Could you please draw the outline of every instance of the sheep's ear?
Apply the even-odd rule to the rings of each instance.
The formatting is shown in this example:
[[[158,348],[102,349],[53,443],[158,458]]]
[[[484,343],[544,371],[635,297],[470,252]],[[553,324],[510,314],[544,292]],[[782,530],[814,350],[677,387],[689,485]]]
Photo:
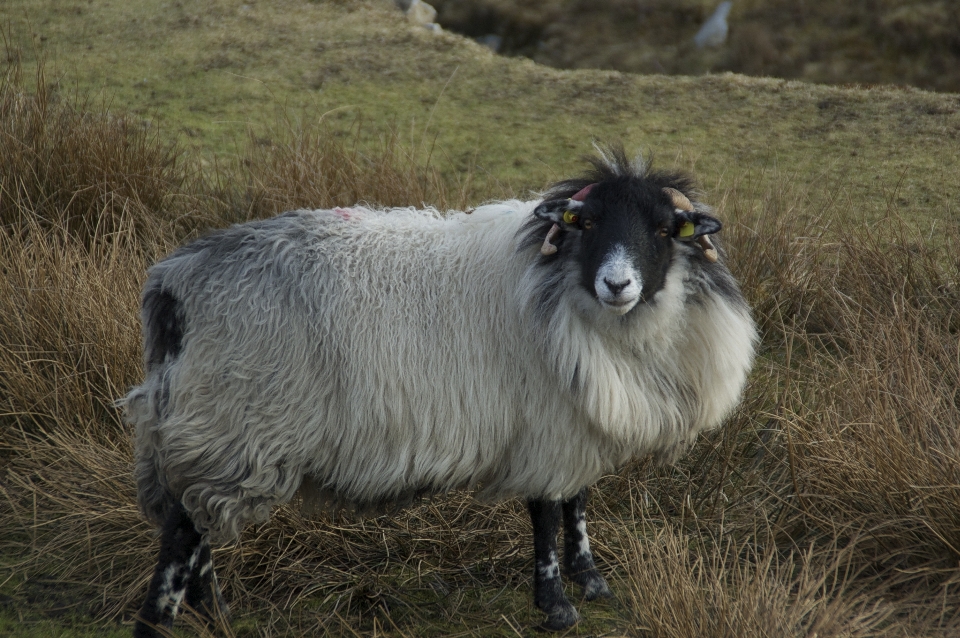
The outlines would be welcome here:
[[[580,217],[580,211],[583,207],[583,202],[570,199],[559,199],[546,201],[539,205],[533,212],[536,217],[557,224],[562,228],[575,227]]]
[[[704,213],[697,211],[687,196],[679,190],[669,187],[665,187],[661,190],[669,197],[674,208],[676,221],[674,237],[684,241],[693,241],[703,236],[719,232],[722,227],[721,221]]]
[[[718,233],[722,228],[722,224],[719,219],[703,213],[695,211],[689,211],[677,210],[675,213],[676,222],[675,227],[675,238],[684,241],[693,241],[703,236]]]

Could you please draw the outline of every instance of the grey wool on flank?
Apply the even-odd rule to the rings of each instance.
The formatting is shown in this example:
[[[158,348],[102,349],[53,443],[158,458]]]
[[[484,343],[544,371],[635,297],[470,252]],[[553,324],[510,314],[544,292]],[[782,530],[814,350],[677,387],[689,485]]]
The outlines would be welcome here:
[[[179,502],[199,530],[215,542],[232,541],[248,523],[266,520],[273,506],[290,500],[304,483],[327,505],[382,508],[428,494],[462,488],[475,489],[481,498],[567,499],[632,459],[647,454],[671,461],[703,431],[717,427],[738,404],[752,362],[756,333],[749,311],[724,263],[706,263],[697,245],[677,241],[663,286],[652,299],[619,316],[602,308],[584,288],[577,266],[564,260],[576,252],[579,239],[569,232],[558,254],[547,258],[538,250],[543,234],[530,238],[536,201],[509,200],[448,216],[429,208],[302,210],[221,230],[177,250],[150,270],[143,297],[146,379],[122,401],[136,436],[136,474],[141,512],[159,527]]]

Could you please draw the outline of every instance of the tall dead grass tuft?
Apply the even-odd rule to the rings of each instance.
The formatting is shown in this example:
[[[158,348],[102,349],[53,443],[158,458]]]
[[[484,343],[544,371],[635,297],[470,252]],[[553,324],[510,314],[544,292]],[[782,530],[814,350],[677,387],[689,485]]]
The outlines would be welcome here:
[[[131,224],[136,235],[152,240],[159,232],[182,226],[179,236],[203,221],[190,219],[198,214],[185,202],[179,201],[193,185],[182,153],[176,145],[164,142],[158,130],[147,122],[131,116],[114,114],[80,99],[72,102],[48,86],[42,65],[37,72],[35,93],[25,91],[22,76],[15,63],[0,80],[0,143],[4,150],[0,157],[0,226],[36,223],[50,229],[64,228],[89,244],[92,236],[107,237]]]
[[[3,521],[3,532],[0,536],[0,554],[15,559],[3,569],[11,571],[20,597],[34,602],[34,608],[96,615],[116,613],[117,606],[131,606],[136,594],[130,585],[144,579],[143,563],[151,561],[150,528],[140,520],[135,503],[135,488],[129,477],[131,469],[131,443],[125,432],[109,425],[90,421],[73,423],[70,428],[61,423],[55,431],[7,428],[0,444],[4,459],[3,478],[0,487],[0,515]]]
[[[404,144],[395,128],[381,136],[378,147],[373,152],[362,150],[359,140],[361,123],[357,122],[352,141],[334,135],[321,124],[299,126],[288,122],[286,127],[272,132],[266,137],[252,135],[248,151],[241,163],[240,178],[246,187],[232,208],[241,220],[266,217],[291,209],[350,206],[360,202],[380,206],[417,206],[432,205],[441,210],[466,207],[470,186],[470,175],[455,184],[431,165],[431,152],[420,158],[422,146]]]
[[[118,219],[119,229],[109,236],[100,231],[86,238],[79,238],[63,226],[47,224],[34,219],[13,227],[0,228],[0,346],[0,430],[5,431],[15,423],[28,430],[84,429],[91,423],[106,421],[121,430],[113,403],[140,375],[139,291],[148,261],[130,223]]]
[[[764,329],[766,355],[761,365],[766,406],[757,410],[764,427],[743,449],[751,455],[767,451],[766,511],[776,515],[773,536],[780,545],[833,542],[853,552],[849,560],[861,570],[860,581],[871,581],[902,604],[897,615],[943,631],[956,631],[959,615],[946,604],[923,611],[912,593],[926,591],[925,597],[957,601],[960,554],[960,432],[960,262],[952,248],[960,237],[960,225],[947,226],[923,237],[889,208],[886,218],[871,225],[847,211],[843,215],[813,205],[814,219],[769,219],[762,207],[739,211],[740,225],[733,234],[737,255],[744,255],[750,268],[743,277]],[[840,211],[857,210],[832,188],[830,204]],[[769,236],[769,228],[790,233]],[[736,426],[720,436],[736,435]],[[773,210],[783,206],[767,199]]]
[[[645,634],[665,638],[739,638],[743,636],[839,636],[850,637],[879,635],[893,612],[892,605],[879,604],[856,590],[847,579],[853,580],[842,552],[821,549],[795,554],[780,555],[773,549],[760,550],[748,542],[729,538],[716,545],[708,535],[684,533],[670,526],[650,525],[640,520],[639,526],[646,529],[628,539],[625,557],[618,564],[625,604],[636,629]]]
[[[801,285],[802,292],[810,301],[806,314],[785,319],[782,328],[796,358],[789,372],[795,381],[781,394],[776,421],[791,436],[799,500],[809,525],[822,529],[836,528],[841,519],[863,529],[870,541],[872,559],[903,568],[947,558],[955,565],[960,557],[960,322],[956,311],[960,306],[960,262],[944,246],[956,243],[955,235],[940,245],[912,235],[894,218],[882,234],[873,228],[852,238],[833,235]]]
[[[771,403],[767,425],[779,434],[789,466],[795,509],[806,527],[833,534],[846,525],[867,531],[858,544],[863,550],[872,538],[874,558],[916,561],[960,559],[960,345],[960,261],[950,249],[960,235],[960,227],[941,228],[935,236],[921,236],[890,209],[886,218],[870,226],[847,211],[844,215],[821,208],[801,193],[772,191],[759,208],[734,202],[733,213],[740,221],[732,233],[741,277],[764,331]],[[831,189],[831,205],[841,212],[857,209]],[[813,219],[797,214],[805,208],[817,210]],[[794,209],[784,206],[784,201],[797,202]]]

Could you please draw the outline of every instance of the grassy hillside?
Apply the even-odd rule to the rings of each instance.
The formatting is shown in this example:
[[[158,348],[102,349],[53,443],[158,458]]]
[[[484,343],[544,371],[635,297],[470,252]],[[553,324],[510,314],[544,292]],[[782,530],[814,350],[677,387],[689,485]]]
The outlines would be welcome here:
[[[38,54],[48,60],[48,79],[64,90],[79,89],[99,96],[111,108],[129,110],[170,136],[223,158],[235,157],[251,129],[261,144],[270,144],[273,128],[284,118],[297,123],[325,122],[344,132],[360,120],[363,139],[374,139],[391,123],[414,148],[432,149],[438,166],[449,178],[473,170],[478,198],[537,188],[571,170],[593,140],[622,139],[629,148],[645,149],[666,161],[694,169],[707,187],[772,170],[808,185],[844,189],[871,210],[895,206],[911,217],[952,219],[960,189],[954,176],[960,173],[960,97],[896,88],[846,89],[728,75],[670,79],[602,71],[560,72],[524,61],[494,56],[486,49],[452,34],[436,35],[407,23],[391,2],[248,2],[219,0],[199,6],[159,0],[134,0],[128,3],[85,2],[44,4],[31,0],[7,0],[0,9],[0,23],[11,24],[9,39],[23,50],[28,63]]]
[[[407,24],[390,3],[214,2],[197,11],[177,2],[7,2],[0,7],[9,45],[0,95],[0,633],[26,637],[124,634],[152,570],[156,538],[134,509],[130,437],[112,401],[140,379],[138,293],[148,263],[201,230],[298,206],[354,203],[466,205],[508,193],[525,193],[575,169],[595,138],[654,152],[660,165],[692,170],[724,220],[731,264],[762,328],[761,355],[742,406],[724,429],[703,438],[690,456],[673,468],[657,468],[642,460],[601,482],[590,507],[597,555],[618,599],[579,606],[585,619],[570,635],[708,636],[950,636],[960,631],[960,355],[958,227],[960,101],[956,95],[887,89],[842,89],[729,75],[688,78],[559,71],[500,57],[451,34],[434,35]],[[215,555],[238,635],[533,635],[530,530],[521,502],[485,505],[457,493],[376,521],[344,515],[310,519],[291,506]]]

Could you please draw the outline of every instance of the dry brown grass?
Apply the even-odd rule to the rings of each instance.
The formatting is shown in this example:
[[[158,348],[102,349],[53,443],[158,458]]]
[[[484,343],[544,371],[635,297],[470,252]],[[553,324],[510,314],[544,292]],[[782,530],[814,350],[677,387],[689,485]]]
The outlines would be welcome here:
[[[132,229],[145,241],[151,240],[160,229],[181,230],[177,217],[183,214],[184,204],[175,200],[185,194],[191,175],[183,166],[183,158],[176,148],[161,141],[159,133],[135,117],[110,115],[106,110],[80,100],[69,102],[59,94],[50,90],[40,65],[36,79],[37,93],[23,92],[22,66],[10,63],[0,79],[0,147],[0,225],[11,227],[26,223],[39,224],[47,229],[61,228],[89,244],[94,236],[111,235],[123,229]]]
[[[744,403],[725,429],[704,438],[690,456],[674,468],[653,468],[643,461],[600,483],[592,504],[596,552],[612,579],[618,602],[583,605],[582,633],[671,637],[949,635],[960,631],[960,475],[960,350],[958,345],[960,261],[947,250],[958,230],[945,228],[937,238],[913,236],[892,211],[873,227],[839,217],[847,207],[837,192],[801,193],[780,175],[757,176],[767,194],[746,201],[738,183],[717,191],[732,263],[755,310],[763,335],[762,353]],[[182,154],[117,117],[20,93],[10,77],[0,89],[0,132],[16,149],[0,168],[0,432],[0,591],[32,614],[63,608],[105,619],[129,617],[143,593],[154,561],[155,537],[134,510],[130,436],[111,403],[140,378],[137,294],[150,260],[200,228],[303,205],[396,204],[459,206],[469,197],[469,184],[446,184],[426,165],[428,154],[387,135],[380,155],[361,155],[350,143],[307,129],[252,148],[239,168],[196,174]],[[517,635],[539,618],[530,601],[530,555],[525,507],[515,501],[489,507],[458,493],[375,521],[325,515],[313,521],[289,506],[215,555],[240,635]]]
[[[403,144],[396,129],[381,136],[375,152],[361,152],[359,144],[361,122],[355,124],[353,142],[336,137],[320,123],[312,126],[286,120],[285,125],[263,137],[255,138],[241,164],[242,181],[247,185],[242,202],[235,207],[247,219],[263,217],[298,208],[348,206],[363,202],[384,206],[421,206],[428,204],[443,210],[466,207],[470,187],[469,175],[460,183],[451,184],[431,167],[432,147],[425,138],[417,145]]]

